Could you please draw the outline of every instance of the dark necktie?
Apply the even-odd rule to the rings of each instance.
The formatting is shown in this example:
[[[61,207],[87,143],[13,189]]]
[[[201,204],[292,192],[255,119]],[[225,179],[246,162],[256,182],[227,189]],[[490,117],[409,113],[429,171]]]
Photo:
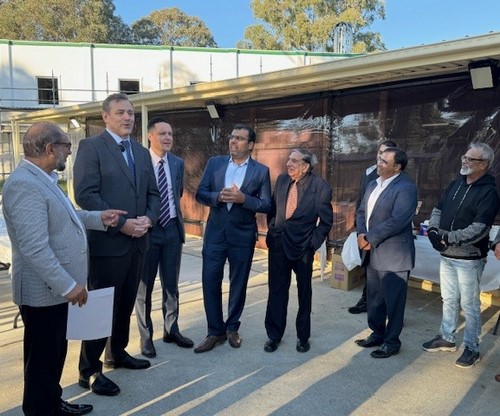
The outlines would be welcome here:
[[[159,162],[158,173],[158,186],[161,198],[161,204],[160,209],[159,222],[161,226],[166,226],[166,225],[170,219],[170,209],[168,195],[168,184],[164,165],[165,161],[161,158]]]
[[[292,216],[297,207],[298,196],[297,183],[298,182],[293,182],[289,190],[288,195],[286,206],[286,209],[285,218],[288,219]]]
[[[131,144],[129,140],[123,140],[121,143],[125,149],[126,156],[128,168],[135,183],[135,164],[132,156],[131,149]]]

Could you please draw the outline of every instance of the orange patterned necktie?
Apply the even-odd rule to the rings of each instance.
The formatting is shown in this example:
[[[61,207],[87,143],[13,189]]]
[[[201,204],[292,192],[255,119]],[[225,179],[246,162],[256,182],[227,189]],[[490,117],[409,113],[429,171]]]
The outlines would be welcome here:
[[[288,219],[292,216],[297,207],[298,194],[297,187],[297,183],[293,182],[289,190],[288,195],[286,206],[285,218]]]

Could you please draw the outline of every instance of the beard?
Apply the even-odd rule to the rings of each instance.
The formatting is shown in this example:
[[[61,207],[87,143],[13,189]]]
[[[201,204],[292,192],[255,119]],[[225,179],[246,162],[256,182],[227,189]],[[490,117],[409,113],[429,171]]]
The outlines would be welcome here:
[[[56,163],[56,167],[55,167],[57,171],[61,172],[65,170],[66,166],[66,161],[63,159],[58,159]]]
[[[463,175],[467,176],[474,172],[473,171],[472,168],[471,168],[467,166],[462,166],[460,170],[460,174]]]

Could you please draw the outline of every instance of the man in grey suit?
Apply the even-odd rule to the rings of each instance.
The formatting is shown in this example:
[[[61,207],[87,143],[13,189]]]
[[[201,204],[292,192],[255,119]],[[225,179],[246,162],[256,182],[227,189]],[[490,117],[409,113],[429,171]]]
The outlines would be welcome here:
[[[96,210],[114,206],[128,212],[121,216],[116,227],[110,227],[106,233],[88,232],[90,257],[88,282],[90,290],[114,286],[113,324],[105,359],[105,366],[113,368],[144,369],[150,366],[149,361],[132,357],[125,350],[129,342],[130,317],[133,310],[146,253],[149,247],[149,231],[159,217],[160,199],[149,151],[130,137],[134,124],[134,109],[126,94],[112,94],[104,100],[102,116],[107,129],[101,134],[81,141],[74,166],[75,201],[84,209]],[[121,391],[117,385],[102,374],[102,363],[99,358],[105,349],[107,338],[89,341],[83,341],[79,366],[80,374],[79,385],[101,395],[116,395]]]
[[[23,139],[24,158],[8,178],[3,189],[3,211],[12,249],[12,272],[13,300],[19,306],[24,325],[24,391],[22,408],[25,415],[82,415],[92,411],[92,406],[71,404],[62,400],[60,381],[67,351],[66,331],[68,310],[68,302],[82,306],[87,300],[86,282],[88,269],[86,228],[103,231],[109,226],[115,226],[124,211],[108,210],[98,212],[76,211],[67,197],[57,185],[57,175],[53,170],[64,171],[67,157],[71,154],[71,144],[67,136],[57,125],[50,123],[36,123],[29,128]]]
[[[402,331],[407,293],[407,282],[410,271],[414,266],[415,256],[414,237],[412,231],[412,221],[417,205],[417,189],[412,179],[404,171],[407,164],[407,155],[401,148],[389,147],[377,159],[377,171],[379,178],[368,185],[363,199],[356,213],[356,224],[359,248],[363,251],[364,262],[367,274],[367,306],[368,324],[373,333],[369,337],[355,341],[359,346],[367,348],[377,346],[381,347],[370,354],[375,358],[387,358],[398,353],[401,346],[399,336]]]
[[[148,139],[150,143],[150,154],[156,176],[161,197],[161,204],[159,220],[152,229],[150,235],[150,247],[145,264],[146,268],[139,285],[135,307],[140,337],[142,355],[151,358],[156,357],[156,352],[153,342],[153,326],[151,318],[152,293],[159,266],[160,279],[162,288],[163,342],[174,343],[183,348],[191,348],[194,344],[192,340],[180,334],[178,325],[179,307],[179,296],[178,285],[181,261],[182,247],[185,240],[185,233],[180,201],[183,191],[184,161],[170,152],[173,145],[173,133],[171,125],[158,116],[148,122]]]

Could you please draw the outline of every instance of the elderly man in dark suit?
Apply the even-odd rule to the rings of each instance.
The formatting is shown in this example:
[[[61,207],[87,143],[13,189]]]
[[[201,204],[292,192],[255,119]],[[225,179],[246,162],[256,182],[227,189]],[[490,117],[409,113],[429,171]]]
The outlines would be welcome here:
[[[90,262],[88,283],[91,290],[113,286],[115,290],[112,333],[106,353],[105,365],[114,368],[142,369],[151,366],[148,360],[132,358],[125,350],[129,342],[130,317],[133,310],[146,253],[149,247],[149,230],[157,220],[160,209],[160,198],[149,152],[130,137],[134,124],[134,109],[126,94],[112,94],[104,100],[102,116],[107,129],[100,135],[81,140],[74,166],[75,201],[84,209],[104,209],[111,206],[127,211],[127,215],[122,215],[116,227],[110,227],[106,233],[89,232]],[[101,395],[117,395],[120,390],[118,386],[102,374],[102,364],[100,357],[105,348],[107,338],[89,341],[83,341],[79,366],[80,374],[79,385]]]
[[[269,264],[269,293],[266,312],[265,323],[268,339],[264,347],[265,352],[272,352],[277,349],[285,330],[287,315],[287,309],[292,270],[296,274],[299,307],[296,319],[297,344],[295,349],[299,352],[307,352],[310,348],[309,340],[311,329],[312,289],[312,267],[315,251],[321,246],[333,224],[333,213],[331,204],[332,192],[330,184],[311,172],[317,163],[317,157],[306,149],[293,149],[290,154],[286,166],[289,173],[278,176],[274,190],[272,209],[268,216],[268,231],[266,240],[269,250],[268,260]]]
[[[194,349],[196,353],[206,352],[228,339],[231,347],[238,349],[241,345],[242,339],[238,332],[240,325],[240,320],[246,297],[246,289],[257,237],[256,212],[267,213],[271,208],[270,174],[267,167],[251,158],[251,152],[255,145],[256,135],[253,129],[245,125],[235,125],[228,139],[230,156],[217,156],[209,159],[196,194],[197,201],[211,208],[204,235],[202,280],[205,312],[208,324],[208,336]],[[223,320],[222,295],[222,284],[225,261],[228,260],[230,269],[229,276],[230,288],[227,320]]]
[[[88,269],[86,228],[104,231],[108,225],[115,226],[124,211],[110,210],[99,212],[76,211],[67,197],[57,185],[58,176],[53,170],[64,171],[67,157],[71,154],[71,144],[67,136],[57,125],[50,123],[34,123],[23,137],[24,158],[8,178],[3,189],[3,212],[12,248],[12,274],[13,300],[19,306],[24,325],[24,392],[22,409],[25,415],[51,416],[56,415],[82,415],[92,411],[92,405],[71,404],[61,399],[62,390],[60,382],[67,351],[66,331],[68,311],[68,302],[82,306],[87,300],[86,282]]]
[[[398,147],[387,148],[377,159],[377,171],[379,178],[368,185],[362,202],[357,210],[356,219],[359,246],[362,251],[367,273],[367,303],[368,324],[372,332],[371,336],[355,341],[359,346],[367,348],[376,346],[381,347],[370,354],[375,358],[387,358],[398,353],[401,347],[400,334],[402,330],[407,293],[407,282],[410,271],[414,266],[415,256],[414,237],[412,231],[412,221],[417,205],[417,189],[412,179],[403,171],[407,165],[407,154]]]
[[[182,248],[185,238],[184,224],[180,202],[183,191],[184,161],[180,158],[171,153],[174,139],[172,128],[163,118],[155,117],[148,122],[148,139],[150,143],[150,154],[156,176],[161,197],[161,206],[159,219],[152,229],[150,235],[150,248],[147,256],[145,272],[142,277],[139,286],[135,307],[140,337],[142,355],[151,358],[156,357],[156,350],[153,343],[153,326],[151,318],[152,296],[155,279],[159,268],[160,279],[162,288],[163,342],[174,343],[183,348],[190,348],[194,345],[192,340],[183,336],[180,332],[178,324],[179,308],[179,294],[178,285],[181,262]]]

